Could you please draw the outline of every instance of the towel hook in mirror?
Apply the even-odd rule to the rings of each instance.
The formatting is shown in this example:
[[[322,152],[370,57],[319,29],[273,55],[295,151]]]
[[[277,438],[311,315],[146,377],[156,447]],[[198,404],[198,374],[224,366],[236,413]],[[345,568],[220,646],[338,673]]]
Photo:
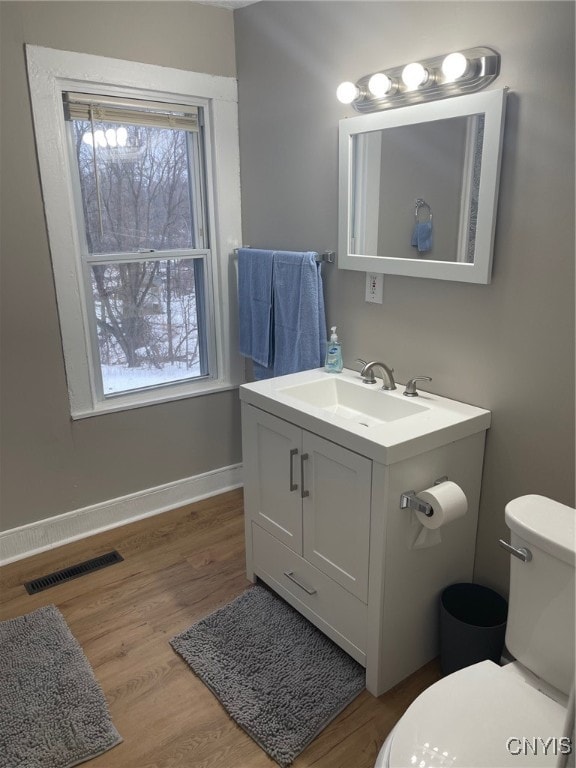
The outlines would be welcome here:
[[[425,200],[421,198],[417,198],[415,202],[415,209],[414,213],[416,222],[419,223],[423,221],[420,217],[421,209],[423,208],[428,210],[423,211],[427,217],[426,220],[432,223],[432,211],[430,206]]]

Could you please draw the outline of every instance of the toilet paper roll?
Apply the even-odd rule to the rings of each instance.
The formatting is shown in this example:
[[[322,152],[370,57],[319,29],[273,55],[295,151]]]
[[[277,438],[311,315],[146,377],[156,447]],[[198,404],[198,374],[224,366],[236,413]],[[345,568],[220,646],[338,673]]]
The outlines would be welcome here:
[[[467,512],[468,506],[467,498],[462,488],[452,481],[445,481],[418,493],[418,498],[430,504],[434,513],[429,517],[420,512],[416,512],[419,522],[427,529],[437,529],[463,516]]]

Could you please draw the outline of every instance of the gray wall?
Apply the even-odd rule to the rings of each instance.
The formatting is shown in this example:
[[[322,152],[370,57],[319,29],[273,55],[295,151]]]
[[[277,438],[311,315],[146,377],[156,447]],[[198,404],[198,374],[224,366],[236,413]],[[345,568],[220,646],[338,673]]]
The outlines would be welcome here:
[[[357,357],[381,359],[395,367],[399,382],[419,373],[433,376],[431,391],[492,410],[494,421],[487,438],[475,574],[478,581],[507,590],[508,558],[497,546],[497,538],[506,536],[504,505],[519,494],[540,493],[574,506],[574,3],[561,2],[263,2],[234,12],[239,90],[244,240],[255,247],[337,249],[337,121],[355,113],[334,98],[338,83],[378,70],[476,45],[490,45],[502,54],[501,76],[492,87],[510,86],[492,285],[482,286],[391,276],[386,278],[382,306],[363,303],[365,275],[329,267],[325,269],[328,325],[337,324],[347,366]]]
[[[1,129],[1,178],[2,336],[0,370],[2,375],[2,490],[0,528],[7,529],[241,461],[239,408],[236,390],[71,422],[53,281],[36,157],[24,57],[24,43],[126,59],[225,76],[235,76],[233,13],[227,10],[180,2],[0,2],[2,102]]]

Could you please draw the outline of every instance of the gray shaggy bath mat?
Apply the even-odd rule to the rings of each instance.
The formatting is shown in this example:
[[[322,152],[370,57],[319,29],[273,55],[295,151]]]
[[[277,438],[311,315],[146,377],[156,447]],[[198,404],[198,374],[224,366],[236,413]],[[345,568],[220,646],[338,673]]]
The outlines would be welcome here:
[[[190,666],[196,674],[214,693],[234,720],[282,767],[288,766],[330,721],[335,717],[365,688],[365,671],[362,667],[283,600],[264,587],[257,585],[249,589],[229,604],[209,615],[170,641],[173,648]]]
[[[23,616],[0,623],[0,768],[70,768],[101,754],[122,741],[111,721],[104,695],[82,650],[57,608],[51,604]]]

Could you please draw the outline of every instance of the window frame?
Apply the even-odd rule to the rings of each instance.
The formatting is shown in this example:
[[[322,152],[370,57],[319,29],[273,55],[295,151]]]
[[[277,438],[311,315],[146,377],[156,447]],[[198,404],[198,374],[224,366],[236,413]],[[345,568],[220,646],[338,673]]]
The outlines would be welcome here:
[[[237,87],[235,78],[210,75],[86,54],[75,53],[27,45],[26,52],[37,149],[55,283],[72,419],[76,419],[231,389],[243,382],[243,366],[238,351],[237,298],[233,251],[241,245],[241,235]],[[99,386],[100,372],[96,370],[91,356],[92,324],[86,293],[86,269],[77,219],[73,163],[68,150],[68,130],[62,103],[62,93],[76,91],[103,96],[117,96],[202,107],[204,118],[205,181],[207,195],[206,216],[211,257],[206,259],[206,282],[211,300],[207,300],[208,326],[213,328],[215,370],[210,377],[104,397]]]
[[[89,348],[92,365],[94,396],[98,402],[161,388],[178,386],[216,379],[217,365],[214,320],[213,292],[211,288],[213,283],[212,254],[210,247],[210,229],[207,217],[208,208],[206,204],[207,192],[205,165],[206,158],[204,135],[205,122],[202,107],[195,107],[198,111],[198,129],[187,132],[186,141],[190,159],[188,180],[195,192],[191,196],[191,223],[194,230],[193,242],[201,244],[194,248],[136,250],[119,252],[90,252],[83,204],[79,164],[75,146],[73,120],[80,118],[66,116],[69,160],[72,171],[72,183],[75,205],[75,211],[84,281],[84,294],[89,322]],[[204,309],[201,320],[202,333],[205,343],[201,348],[201,367],[206,367],[208,372],[187,380],[169,381],[121,392],[105,393],[100,356],[96,315],[92,284],[92,266],[97,265],[174,260],[202,260],[202,284],[198,286],[200,299]],[[127,119],[133,124],[146,126],[147,113],[141,123],[132,117]],[[94,97],[94,102],[100,101],[101,97]],[[161,128],[152,123],[149,127]],[[137,114],[134,106],[131,111]]]

